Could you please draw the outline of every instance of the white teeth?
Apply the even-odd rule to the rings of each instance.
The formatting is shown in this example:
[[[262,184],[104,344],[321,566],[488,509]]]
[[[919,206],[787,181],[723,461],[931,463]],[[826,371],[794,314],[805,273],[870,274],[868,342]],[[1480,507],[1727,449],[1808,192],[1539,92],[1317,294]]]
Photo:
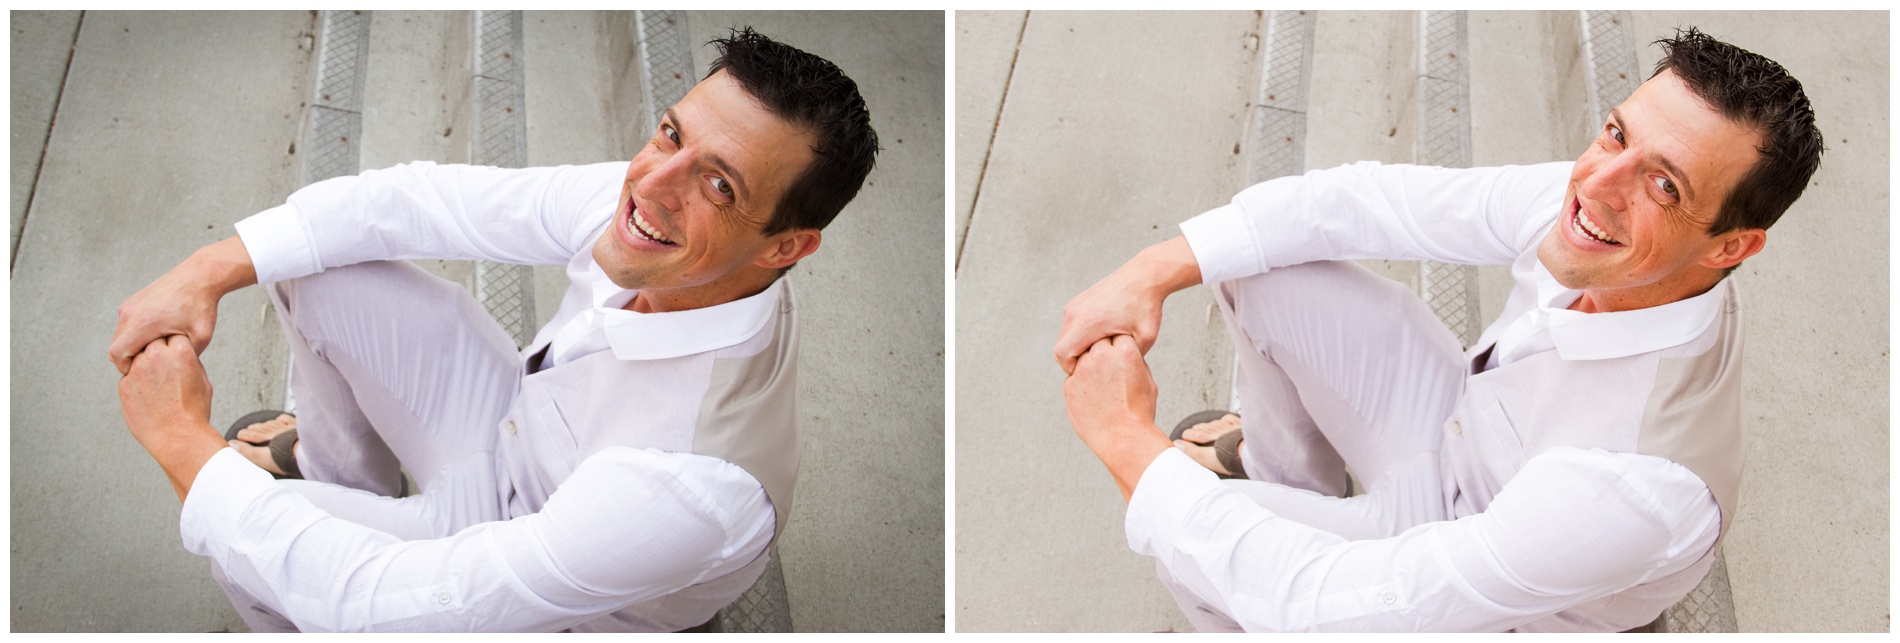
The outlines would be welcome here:
[[[637,209],[634,209],[629,218],[632,227],[636,229],[640,234],[650,239],[663,243],[671,243],[670,239],[661,234],[650,225],[639,213]]]
[[[1573,219],[1575,219],[1574,226],[1577,231],[1586,236],[1605,243],[1617,243],[1609,237],[1609,235],[1596,227],[1588,218],[1584,216],[1580,208]]]

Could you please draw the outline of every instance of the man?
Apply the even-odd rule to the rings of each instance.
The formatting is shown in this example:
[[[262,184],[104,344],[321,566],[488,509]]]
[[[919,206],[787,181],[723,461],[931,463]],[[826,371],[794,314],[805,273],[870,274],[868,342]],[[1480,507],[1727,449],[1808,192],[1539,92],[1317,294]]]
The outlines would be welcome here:
[[[183,504],[181,530],[188,550],[206,556],[245,620],[258,630],[682,630],[702,624],[757,580],[786,521],[797,464],[796,315],[785,270],[820,247],[821,230],[854,197],[873,165],[878,143],[856,85],[831,63],[745,29],[724,40],[708,75],[669,111],[632,163],[511,170],[420,163],[313,184],[282,205],[237,223],[238,235],[207,247],[124,303],[110,355],[125,374],[120,390],[128,427],[165,470]],[[266,283],[291,343],[300,416],[250,430],[299,429],[294,461],[308,481],[277,481],[232,449],[209,423],[209,383],[195,356],[210,340],[218,298],[251,283]],[[418,256],[566,265],[571,282],[559,312],[521,353],[464,290],[396,260]],[[421,494],[397,500],[398,464],[413,474]]]
[[[1619,631],[1647,624],[1701,581],[1736,507],[1740,473],[1740,310],[1729,271],[1764,247],[1767,229],[1799,195],[1817,167],[1823,144],[1801,85],[1773,62],[1691,30],[1666,41],[1656,73],[1611,115],[1576,163],[1455,170],[1364,163],[1262,183],[1238,194],[1232,204],[1182,223],[1183,235],[1150,248],[1070,302],[1054,355],[1070,376],[1064,388],[1074,429],[1109,469],[1129,505],[1126,527],[1132,549],[1157,559],[1158,572],[1192,622],[1201,630]],[[1213,284],[1238,354],[1237,390],[1246,416],[1201,423],[1172,444],[1154,423],[1155,385],[1141,356],[1154,342],[1164,297],[1196,283]],[[1511,265],[1515,285],[1502,315],[1467,353],[1411,292],[1341,259],[1372,257]],[[1239,458],[1223,458],[1206,445],[1237,429]],[[1363,482],[1364,494],[1344,499],[1346,466]],[[1220,483],[1217,471],[1249,478]]]

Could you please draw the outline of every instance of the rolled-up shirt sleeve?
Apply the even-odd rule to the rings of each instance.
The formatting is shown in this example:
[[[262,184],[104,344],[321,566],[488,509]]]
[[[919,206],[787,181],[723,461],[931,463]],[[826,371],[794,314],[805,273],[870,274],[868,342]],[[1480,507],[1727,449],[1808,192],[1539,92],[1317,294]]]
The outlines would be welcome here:
[[[314,183],[292,194],[286,203],[239,221],[235,226],[257,270],[260,283],[271,283],[365,261],[407,259],[465,259],[529,265],[562,264],[584,250],[589,234],[613,214],[627,165],[626,161],[579,166],[515,169],[460,165],[440,165],[424,161]]]
[[[741,569],[763,554],[774,529],[771,504],[756,481],[729,463],[702,456],[618,447],[606,449],[582,462],[537,513],[506,521],[477,524],[443,539],[408,540],[330,515],[228,449],[212,457],[197,478],[181,512],[181,533],[187,551],[215,559],[228,577],[306,631],[554,631]]]
[[[1352,540],[1281,517],[1224,483],[1176,449],[1164,453],[1144,472],[1130,501],[1125,527],[1130,546],[1137,553],[1157,558],[1175,580],[1250,631],[1502,631],[1688,568],[1712,549],[1719,527],[1719,511],[1701,480],[1678,465],[1656,457],[1560,447],[1534,457],[1482,513],[1451,521],[1422,524],[1386,539]]]
[[[1476,265],[1509,264],[1538,241],[1538,235],[1561,210],[1570,163],[1461,169],[1362,162],[1259,183],[1238,193],[1230,203],[1183,222],[1180,227],[1201,268],[1203,283],[1212,284],[1312,261],[1363,259],[1424,260]]]

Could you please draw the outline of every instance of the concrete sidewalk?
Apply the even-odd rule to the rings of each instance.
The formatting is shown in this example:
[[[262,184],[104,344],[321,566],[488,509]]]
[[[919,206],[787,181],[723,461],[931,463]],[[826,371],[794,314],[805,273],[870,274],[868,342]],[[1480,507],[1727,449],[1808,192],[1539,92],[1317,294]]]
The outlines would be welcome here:
[[[158,468],[125,431],[116,396],[117,375],[104,358],[120,302],[203,245],[230,235],[232,222],[279,203],[301,184],[299,142],[316,70],[314,12],[226,13],[12,12],[12,214],[11,617],[14,631],[219,631],[245,628],[200,560],[180,548],[177,503]],[[943,594],[943,19],[943,12],[811,13],[685,13],[694,69],[703,72],[714,51],[698,44],[741,24],[834,61],[860,84],[884,149],[863,193],[825,232],[825,248],[793,269],[802,307],[804,451],[792,520],[779,547],[794,625],[799,631],[942,631]],[[639,36],[627,12],[527,12],[523,21],[529,163],[546,165],[630,159],[647,140],[635,63]],[[364,170],[419,159],[467,163],[470,131],[470,25],[468,12],[375,12],[370,38],[360,151]],[[285,347],[260,290],[253,287],[223,300],[215,341],[203,356],[214,385],[213,424],[283,401]],[[536,274],[543,322],[566,284],[557,268]],[[467,277],[467,263],[417,262],[453,280]]]
[[[1178,222],[1225,202],[1244,185],[1246,121],[1259,71],[1262,18],[1253,13],[958,12],[958,106],[957,628],[962,631],[1177,631],[1190,629],[1145,559],[1130,553],[1122,531],[1124,508],[1107,474],[1069,429],[1061,394],[1062,374],[1050,357],[1064,302],[1150,244],[1178,235]],[[1804,83],[1830,147],[1813,184],[1772,233],[1773,244],[1735,273],[1749,306],[1745,412],[1750,443],[1741,507],[1724,543],[1741,631],[1889,631],[1889,112],[1887,13],[1636,13],[1637,62],[1646,75],[1659,53],[1647,42],[1690,25],[1781,62]],[[1475,166],[1574,160],[1599,124],[1582,112],[1576,12],[1471,12],[1470,21],[1471,152]],[[1412,12],[1321,12],[1316,23],[1304,153],[1307,170],[1358,160],[1412,162],[1416,22]],[[1231,349],[1205,287],[1169,298],[1160,339],[1148,358],[1160,388],[1161,422],[1228,402]],[[1485,323],[1498,314],[1497,271],[1485,273]],[[1416,269],[1406,262],[1370,262],[1381,273],[1407,282]]]

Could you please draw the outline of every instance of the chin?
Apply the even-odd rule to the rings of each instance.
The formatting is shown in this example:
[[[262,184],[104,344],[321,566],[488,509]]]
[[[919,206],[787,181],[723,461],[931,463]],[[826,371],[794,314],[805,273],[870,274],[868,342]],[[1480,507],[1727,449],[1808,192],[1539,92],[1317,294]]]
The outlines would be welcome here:
[[[1540,243],[1537,252],[1538,260],[1559,284],[1568,289],[1581,290],[1585,288],[1587,280],[1582,273],[1566,255],[1563,240],[1555,237],[1562,232],[1554,229]]]

